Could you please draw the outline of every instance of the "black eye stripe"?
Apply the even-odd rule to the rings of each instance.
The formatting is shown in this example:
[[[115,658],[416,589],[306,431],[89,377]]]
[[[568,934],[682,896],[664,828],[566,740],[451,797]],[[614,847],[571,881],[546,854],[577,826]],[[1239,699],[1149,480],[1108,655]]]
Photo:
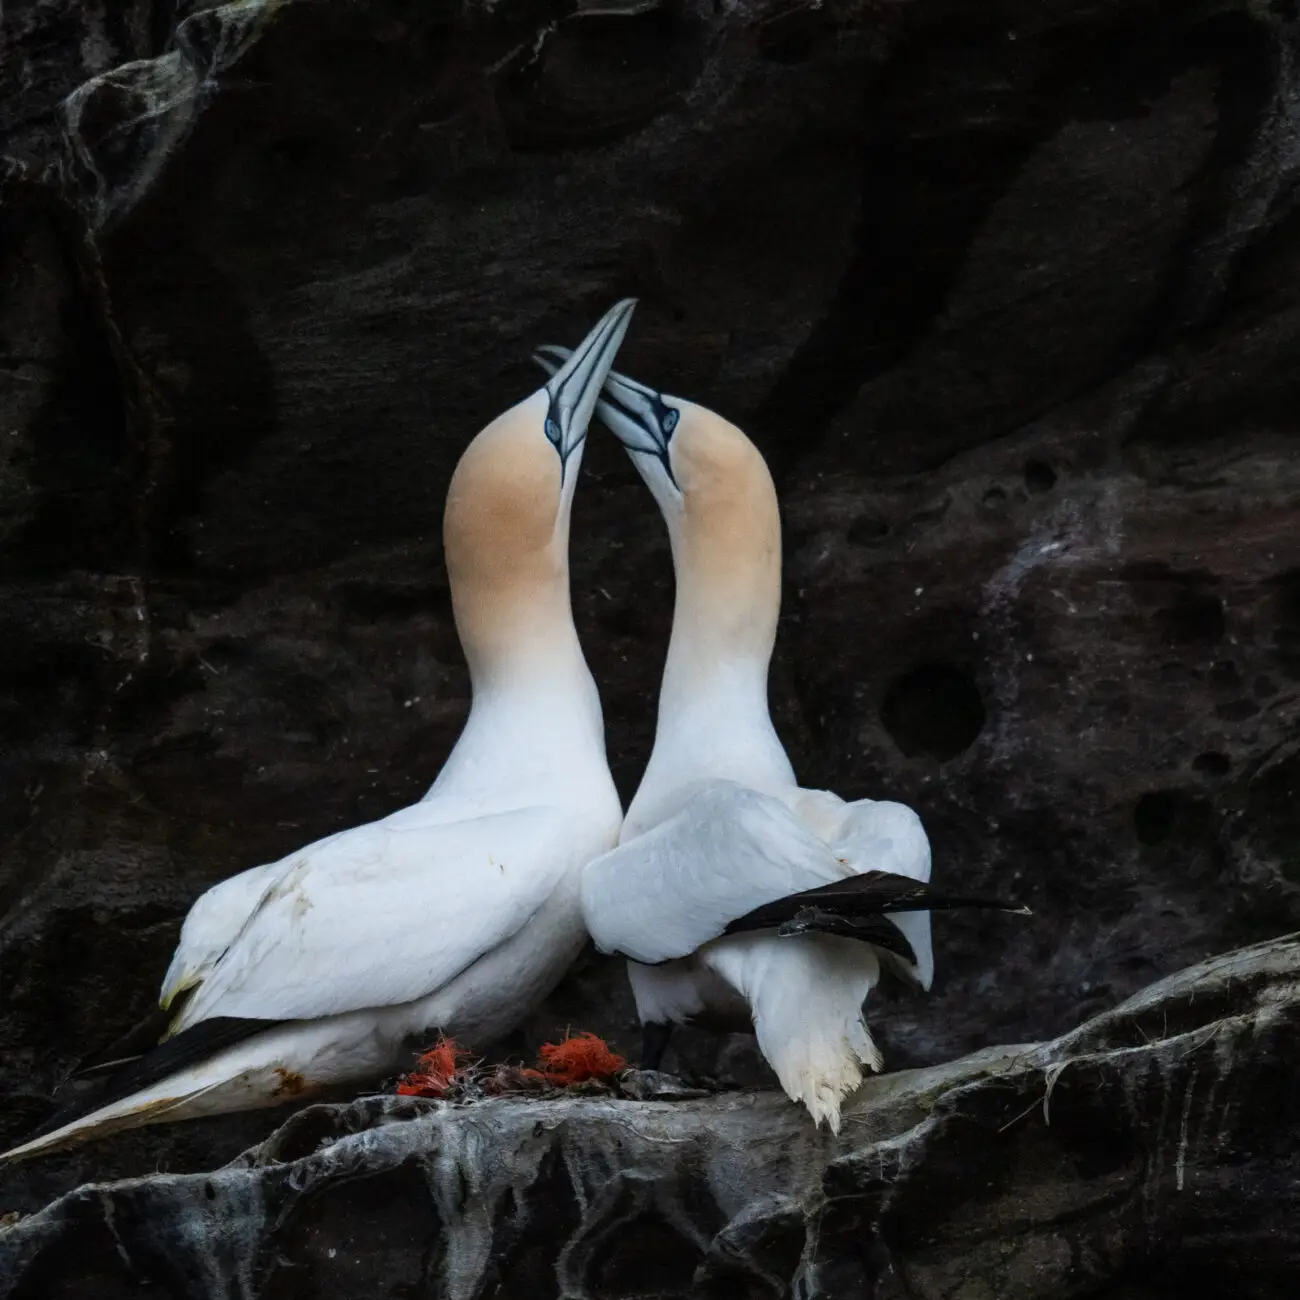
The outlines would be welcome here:
[[[544,423],[544,433],[548,441],[554,448],[561,461],[561,483],[565,481],[567,470],[568,461],[578,449],[584,445],[587,438],[587,431],[583,432],[566,451],[563,447],[560,426],[556,419],[548,415]]]
[[[679,413],[667,407],[660,395],[656,394],[654,400],[655,407],[661,430],[665,432],[665,437],[670,438],[675,431],[679,420]]]

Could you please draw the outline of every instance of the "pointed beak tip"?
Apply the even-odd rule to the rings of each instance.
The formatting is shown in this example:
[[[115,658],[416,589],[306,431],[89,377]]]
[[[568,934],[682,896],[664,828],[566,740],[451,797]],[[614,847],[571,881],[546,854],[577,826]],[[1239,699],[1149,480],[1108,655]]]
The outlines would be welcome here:
[[[637,299],[627,298],[610,307],[575,350],[543,345],[533,350],[532,358],[550,377],[542,390],[548,393],[560,427],[556,448],[564,465],[570,454],[582,444],[605,381],[626,333]]]

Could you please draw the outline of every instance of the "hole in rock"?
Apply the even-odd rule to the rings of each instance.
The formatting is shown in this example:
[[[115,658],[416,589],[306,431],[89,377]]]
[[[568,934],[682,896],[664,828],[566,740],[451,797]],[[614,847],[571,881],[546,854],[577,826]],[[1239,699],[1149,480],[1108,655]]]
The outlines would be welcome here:
[[[1140,844],[1154,846],[1163,843],[1172,832],[1179,808],[1179,796],[1173,791],[1153,791],[1143,795],[1138,801],[1133,816],[1135,833]]]
[[[847,539],[852,545],[867,546],[875,545],[890,535],[891,529],[888,522],[876,516],[865,514],[855,519],[848,529]]]
[[[1007,499],[1007,494],[1004,488],[996,485],[987,489],[982,497],[982,504],[989,508],[995,508],[1003,506]]]
[[[986,718],[985,707],[974,679],[968,672],[950,663],[934,662],[917,666],[896,679],[887,690],[881,709],[881,720],[886,730],[903,754],[909,757],[932,757],[942,762],[954,758],[969,748],[979,736]]]
[[[1192,762],[1192,768],[1197,772],[1212,777],[1222,777],[1227,775],[1231,768],[1231,761],[1225,754],[1215,751],[1206,751],[1196,756]]]
[[[1025,485],[1029,492],[1036,494],[1048,491],[1057,483],[1057,475],[1053,468],[1045,461],[1034,458],[1026,462],[1023,472]]]

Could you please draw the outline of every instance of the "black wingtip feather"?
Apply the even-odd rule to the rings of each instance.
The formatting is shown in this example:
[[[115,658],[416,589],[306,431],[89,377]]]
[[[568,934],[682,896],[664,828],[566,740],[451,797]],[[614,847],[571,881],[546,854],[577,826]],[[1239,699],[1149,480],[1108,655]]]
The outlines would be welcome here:
[[[873,944],[915,963],[915,954],[899,930],[885,919],[890,913],[968,908],[997,910],[1023,915],[1033,914],[1026,906],[999,900],[959,897],[937,893],[926,883],[892,873],[873,871],[856,875],[764,904],[730,923],[724,932],[730,934],[774,928],[781,937],[807,932],[838,934]]]
[[[208,1059],[220,1051],[285,1022],[227,1017],[218,1017],[200,1022],[128,1063],[122,1068],[102,1078],[86,1072],[93,1084],[74,1100],[60,1108],[24,1140],[31,1141],[145,1088],[187,1067]]]
[[[849,938],[868,943],[898,956],[909,963],[916,964],[917,958],[914,949],[900,930],[885,918],[868,917],[856,918],[842,916],[827,910],[815,907],[802,907],[789,919],[777,926],[776,932],[779,937],[788,937],[804,933],[819,933]]]
[[[127,1064],[141,1058],[157,1047],[183,1005],[188,999],[193,990],[185,990],[168,1009],[157,1007],[142,1021],[105,1048],[82,1059],[72,1077],[77,1080],[88,1080],[112,1074]]]

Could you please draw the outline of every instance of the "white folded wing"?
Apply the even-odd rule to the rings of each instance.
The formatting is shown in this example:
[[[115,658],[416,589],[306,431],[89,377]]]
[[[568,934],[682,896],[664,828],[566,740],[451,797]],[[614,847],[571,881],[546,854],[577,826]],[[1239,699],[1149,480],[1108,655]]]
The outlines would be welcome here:
[[[195,900],[184,921],[178,943],[160,989],[159,1006],[168,1008],[180,993],[204,980],[244,925],[282,863],[278,862],[254,867],[219,882]]]
[[[729,923],[763,904],[866,871],[886,871],[928,882],[931,862],[929,843],[919,818],[910,808],[895,802],[866,800],[849,804],[824,791],[791,791],[795,812],[780,800],[725,780],[702,783],[671,818],[589,863],[582,875],[583,916],[598,948],[651,964],[686,956],[722,934]],[[934,974],[929,912],[890,914],[918,956],[915,965],[882,950],[880,954],[902,973],[928,989]]]
[[[854,874],[825,841],[814,834],[780,801],[729,781],[703,782],[677,813],[645,833],[590,862],[583,872],[581,890],[584,919],[599,950],[621,953],[647,965],[686,956],[723,933],[727,924],[761,905]]]
[[[167,1009],[181,992],[203,982],[242,929],[266,892],[288,865],[306,856],[325,861],[328,847],[334,840],[374,829],[369,825],[332,834],[282,859],[253,867],[217,883],[195,900],[185,918],[178,943],[160,989],[159,1005]],[[381,822],[389,830],[402,828],[427,829],[440,824],[464,820],[454,805],[450,806],[444,801],[427,801],[396,811]]]
[[[329,837],[287,858],[272,871],[259,901],[181,1014],[178,1029],[218,1015],[272,1020],[309,1019],[414,1001],[433,992],[519,931],[545,902],[574,862],[571,830],[559,810],[538,807],[450,823],[422,824],[408,809],[388,819]]]

